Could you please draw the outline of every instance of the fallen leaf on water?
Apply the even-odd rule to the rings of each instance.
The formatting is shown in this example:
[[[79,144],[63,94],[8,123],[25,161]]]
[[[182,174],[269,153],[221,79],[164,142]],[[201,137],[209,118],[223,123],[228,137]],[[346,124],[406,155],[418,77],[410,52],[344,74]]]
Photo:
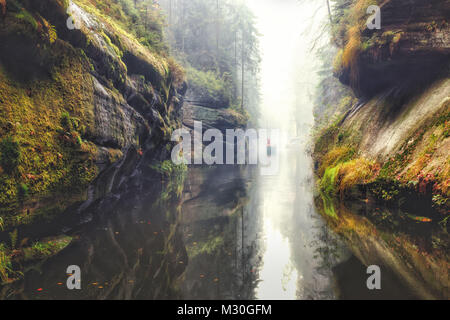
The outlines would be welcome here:
[[[411,219],[421,222],[430,222],[433,220],[431,219],[426,217],[420,216],[408,215]]]

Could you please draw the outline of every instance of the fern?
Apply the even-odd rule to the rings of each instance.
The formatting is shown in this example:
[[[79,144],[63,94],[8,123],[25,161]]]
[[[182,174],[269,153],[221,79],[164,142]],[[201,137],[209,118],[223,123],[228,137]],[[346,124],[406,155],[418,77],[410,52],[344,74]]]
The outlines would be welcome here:
[[[12,266],[10,256],[5,253],[5,249],[1,244],[0,247],[0,282],[6,283],[9,279],[9,274],[12,273]]]
[[[16,228],[14,231],[9,233],[11,242],[11,249],[14,249],[16,246],[18,235],[18,231]]]
[[[42,21],[47,31],[47,35],[48,39],[51,44],[55,42],[57,39],[57,32],[55,26],[54,26],[47,21],[46,19],[42,18]]]

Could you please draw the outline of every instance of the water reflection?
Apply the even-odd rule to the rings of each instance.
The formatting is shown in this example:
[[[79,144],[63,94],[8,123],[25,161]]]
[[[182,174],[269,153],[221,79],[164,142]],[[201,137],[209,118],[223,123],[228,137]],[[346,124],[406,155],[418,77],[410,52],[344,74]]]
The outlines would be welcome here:
[[[164,183],[159,176],[147,170],[142,173],[134,183],[129,183],[125,189],[93,203],[78,215],[78,220],[83,223],[77,227],[67,225],[68,232],[74,239],[71,244],[58,255],[46,261],[24,266],[24,279],[2,288],[1,297],[5,299],[158,299],[176,298],[180,296],[173,283],[183,272],[188,261],[179,226],[179,199],[175,191],[180,181],[178,177]],[[81,290],[67,290],[66,285],[66,270],[69,265],[78,265],[81,269]]]
[[[189,260],[185,273],[180,281],[180,287],[184,299],[253,299],[252,285],[254,277],[251,271],[254,257],[251,238],[255,233],[250,231],[249,222],[257,224],[257,220],[253,219],[246,214],[245,207],[251,201],[250,196],[254,173],[252,168],[235,166],[219,166],[215,167],[190,168],[185,187],[185,198],[181,214],[182,227]]]
[[[135,176],[136,180],[112,195],[96,201],[78,215],[78,219],[84,223],[66,232],[74,238],[72,243],[58,255],[44,262],[25,265],[23,280],[3,287],[0,291],[1,298],[38,299],[331,299],[386,298],[390,299],[448,297],[448,266],[445,253],[440,256],[429,251],[421,251],[408,236],[377,228],[369,221],[355,204],[349,208],[340,204],[333,208],[335,215],[328,215],[318,200],[319,214],[314,203],[311,161],[301,142],[289,147],[279,146],[280,170],[275,176],[260,176],[257,168],[237,166],[189,167],[184,180],[177,177],[162,180],[150,170]],[[365,285],[366,267],[371,264],[379,264],[383,269],[382,291],[370,292]],[[82,290],[68,290],[65,286],[67,265],[80,265],[82,272]]]
[[[383,207],[370,202],[360,201],[327,203],[333,207],[334,215],[328,215],[321,198],[317,198],[317,203],[329,226],[342,237],[353,253],[354,257],[334,269],[337,280],[338,297],[345,299],[444,299],[450,298],[449,289],[449,267],[447,246],[448,242],[448,233],[439,226],[425,225],[420,222],[410,222],[403,220],[403,210]],[[364,281],[368,278],[364,268],[370,265],[377,265],[381,267],[382,273],[382,290],[368,291]],[[397,224],[401,220],[401,229]],[[389,223],[381,223],[380,218],[384,221]],[[398,220],[394,225],[393,220]]]
[[[263,215],[264,225],[262,232],[262,237],[263,256],[260,277],[261,282],[256,290],[258,299],[329,299],[334,298],[332,267],[349,255],[344,246],[327,228],[315,210],[313,199],[311,160],[301,140],[293,139],[291,143],[279,147],[280,170],[277,176],[261,177],[258,182],[261,205],[259,209]],[[332,247],[330,241],[335,241]]]

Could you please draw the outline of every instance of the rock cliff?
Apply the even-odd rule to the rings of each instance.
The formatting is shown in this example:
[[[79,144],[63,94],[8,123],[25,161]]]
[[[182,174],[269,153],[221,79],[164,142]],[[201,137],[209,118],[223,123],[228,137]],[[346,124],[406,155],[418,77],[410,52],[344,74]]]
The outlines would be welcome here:
[[[180,112],[186,87],[178,65],[169,56],[139,42],[119,19],[114,19],[92,1],[47,0],[43,1],[8,0],[0,31],[0,114],[0,136],[2,152],[0,187],[0,213],[2,229],[8,229],[37,221],[53,218],[70,206],[93,200],[120,186],[126,176],[131,174],[141,159],[161,161],[168,157],[167,146],[172,128],[180,127]]]

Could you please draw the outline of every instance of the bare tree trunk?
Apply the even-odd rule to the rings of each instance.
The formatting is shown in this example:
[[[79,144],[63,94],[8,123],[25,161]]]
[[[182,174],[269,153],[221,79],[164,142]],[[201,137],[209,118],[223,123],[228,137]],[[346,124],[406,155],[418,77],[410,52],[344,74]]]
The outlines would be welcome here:
[[[242,89],[241,96],[242,94],[241,107],[243,111],[244,109],[244,85],[245,67],[245,37],[244,30],[242,30],[242,53],[241,51],[242,59],[241,63],[242,73]]]
[[[242,276],[243,284],[245,281],[245,253],[244,234],[244,209],[240,209],[242,210],[241,229],[241,250],[242,250],[241,254],[242,264],[241,263],[242,269]]]
[[[187,0],[182,0],[182,7],[183,5],[182,14],[182,27],[181,25],[182,31],[182,51],[184,54],[185,48],[185,21],[186,5],[185,1]]]
[[[234,61],[235,75],[235,79],[239,78],[238,77],[238,73],[237,56],[237,31],[235,31],[234,44]],[[234,97],[237,101],[238,93],[238,85],[237,81],[234,82],[236,82],[234,86]]]
[[[330,21],[331,25],[333,23],[331,11],[330,4],[329,0],[326,0],[328,11]]]
[[[144,2],[145,7],[145,11],[144,26],[145,30],[147,30],[148,20],[148,4],[145,4]]]
[[[169,0],[169,26],[171,26],[172,14],[172,0]]]
[[[216,0],[216,46],[217,54],[219,51],[219,44],[220,26],[220,15],[219,4],[219,0]]]

